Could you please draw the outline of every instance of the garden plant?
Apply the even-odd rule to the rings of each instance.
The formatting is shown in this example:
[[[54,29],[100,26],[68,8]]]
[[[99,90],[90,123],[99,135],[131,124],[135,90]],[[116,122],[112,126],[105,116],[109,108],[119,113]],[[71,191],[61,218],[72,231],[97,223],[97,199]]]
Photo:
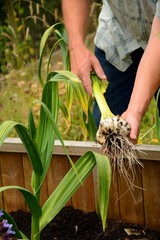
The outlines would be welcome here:
[[[129,140],[128,135],[130,129],[127,123],[122,121],[119,116],[114,116],[111,112],[106,103],[103,102],[103,92],[106,88],[105,82],[101,82],[94,73],[92,75],[94,96],[99,104],[102,115],[100,126],[96,134],[96,129],[91,112],[92,100],[84,90],[81,82],[76,75],[70,72],[70,65],[68,56],[67,41],[67,36],[63,24],[59,23],[48,28],[43,35],[40,43],[39,62],[38,76],[42,87],[42,96],[41,100],[35,100],[30,107],[28,115],[28,126],[15,121],[9,120],[2,123],[0,127],[0,144],[3,144],[5,139],[14,128],[22,141],[28,154],[33,169],[31,182],[32,192],[24,188],[17,186],[6,186],[0,187],[0,192],[11,189],[19,190],[24,197],[32,216],[31,225],[31,234],[30,239],[19,230],[11,216],[3,210],[0,211],[0,233],[5,234],[0,236],[2,239],[9,239],[13,234],[15,238],[22,239],[40,240],[41,232],[47,225],[59,212],[63,208],[67,202],[81,185],[95,166],[97,166],[99,187],[98,191],[98,208],[97,212],[100,216],[103,230],[106,230],[106,225],[109,198],[109,194],[111,179],[111,161],[118,165],[119,163],[115,159],[120,159],[120,164],[118,169],[127,180],[131,179],[125,166],[123,161],[124,155],[127,159],[130,170],[134,164],[141,164],[136,156],[134,147]],[[71,121],[70,111],[75,95],[83,111],[82,123],[83,127],[89,134],[91,140],[95,140],[103,145],[101,149],[103,153],[87,152],[74,164],[68,153],[64,143],[57,124],[60,110],[62,111],[67,122]],[[64,178],[46,201],[43,206],[40,205],[41,195],[41,188],[49,168],[56,138],[59,139],[70,162],[71,168]],[[53,31],[58,40],[53,46],[49,54],[45,81],[42,75],[43,61],[43,57],[47,40]],[[65,70],[50,72],[50,66],[53,53],[57,46],[60,46],[62,54],[64,68]],[[60,99],[59,92],[59,84],[64,82],[66,93],[66,101],[64,102]],[[40,115],[38,121],[34,118],[33,109],[36,104],[40,105]],[[156,124],[158,137],[160,140],[159,132],[160,126],[158,110],[156,116]],[[8,238],[6,236],[8,233]]]
[[[81,81],[74,74],[69,71],[69,64],[67,61],[67,55],[64,29],[62,24],[56,24],[47,30],[42,37],[40,45],[39,77],[42,87],[42,96],[41,100],[35,100],[29,110],[28,117],[28,125],[27,125],[10,120],[3,122],[0,127],[0,146],[14,127],[24,145],[28,154],[32,167],[32,176],[31,180],[32,192],[24,188],[17,186],[6,186],[0,187],[0,192],[11,189],[14,189],[20,191],[32,215],[31,224],[31,234],[30,239],[26,236],[17,228],[16,224],[9,214],[2,210],[1,211],[1,218],[3,218],[0,223],[3,229],[7,226],[1,224],[5,221],[13,226],[8,225],[7,231],[11,230],[11,234],[18,239],[24,239],[39,240],[41,232],[46,226],[57,214],[65,205],[96,165],[98,172],[99,189],[98,196],[98,214],[101,216],[103,231],[106,227],[106,223],[109,197],[109,193],[111,178],[111,168],[109,160],[107,156],[92,152],[87,152],[74,164],[67,151],[57,125],[58,116],[60,107],[66,114],[66,116],[69,116],[69,107],[73,99],[68,97],[68,106],[66,106],[59,100],[59,82],[65,82],[68,93],[70,97],[75,91],[84,113],[84,121],[86,124],[86,128],[92,133],[91,136],[95,136],[95,130],[89,108],[86,104],[89,100],[87,94],[84,92]],[[71,168],[64,178],[46,201],[43,206],[40,205],[41,193],[41,188],[49,168],[56,138],[59,139],[70,162]],[[43,54],[46,42],[52,30],[56,33],[58,40],[51,50],[49,56],[47,72],[45,81],[43,81],[41,75]],[[55,48],[59,43],[61,46],[63,59],[66,70],[51,72],[49,72],[49,66],[52,54]],[[40,104],[40,114],[38,122],[35,121],[32,109],[35,104]],[[1,237],[2,239],[10,239],[10,235],[6,238]],[[63,34],[65,38],[61,38]]]

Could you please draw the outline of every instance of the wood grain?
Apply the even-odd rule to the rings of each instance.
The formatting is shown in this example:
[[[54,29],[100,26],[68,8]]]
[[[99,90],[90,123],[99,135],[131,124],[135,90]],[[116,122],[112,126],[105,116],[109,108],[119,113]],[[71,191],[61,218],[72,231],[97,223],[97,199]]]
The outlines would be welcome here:
[[[149,228],[153,229],[158,230],[160,231],[160,162],[146,161],[148,162],[144,162],[144,166],[142,174],[143,174],[143,183],[145,188],[144,195],[144,200],[145,216],[146,224]]]
[[[21,155],[20,153],[3,153],[3,156],[2,155],[1,158],[3,157],[3,163],[3,165],[1,160],[1,170],[2,186],[15,185],[19,186],[24,187],[24,182],[23,167]],[[4,200],[4,207],[6,211],[15,211],[18,209],[26,210],[26,206],[23,198],[19,191],[15,190],[8,190],[3,192]]]

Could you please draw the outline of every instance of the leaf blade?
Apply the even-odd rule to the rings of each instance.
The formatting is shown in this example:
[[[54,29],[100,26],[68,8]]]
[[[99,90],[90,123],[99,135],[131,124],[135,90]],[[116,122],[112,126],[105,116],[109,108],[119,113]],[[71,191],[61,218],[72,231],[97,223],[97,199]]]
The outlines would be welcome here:
[[[103,229],[106,223],[107,213],[104,213],[104,211],[108,210],[108,204],[109,192],[109,188],[106,189],[108,189],[107,193],[103,196],[102,192],[102,188],[103,184],[109,186],[110,186],[110,182],[106,183],[111,176],[106,177],[107,176],[105,175],[110,173],[110,169],[108,172],[104,173],[104,172],[109,165],[109,161],[107,157],[105,156],[100,155],[100,157],[98,153],[91,152],[87,152],[75,163],[75,167],[78,174],[78,178],[73,168],[70,169],[70,170],[63,179],[55,190],[51,195],[42,208],[42,215],[40,221],[40,230],[42,230],[56,215],[62,208],[65,204],[78,188],[81,184],[79,180],[79,178],[82,182],[89,174],[92,170],[98,161],[98,165],[100,166],[104,160],[108,163],[99,168],[100,169],[101,168],[100,173],[100,175],[102,171],[105,177],[105,178],[103,176],[103,179],[99,177],[99,181],[100,180],[106,181],[102,184],[101,183],[100,192],[100,200],[99,198],[100,207],[101,211],[100,212],[103,224]],[[106,207],[104,207],[104,206],[107,202]]]

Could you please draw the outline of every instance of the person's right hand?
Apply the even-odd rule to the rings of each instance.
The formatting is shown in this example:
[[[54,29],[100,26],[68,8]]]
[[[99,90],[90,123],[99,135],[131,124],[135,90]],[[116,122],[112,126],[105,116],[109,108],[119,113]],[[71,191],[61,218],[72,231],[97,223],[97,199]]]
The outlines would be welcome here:
[[[100,79],[105,80],[106,78],[106,77],[102,68],[98,60],[94,55],[85,45],[81,44],[82,45],[73,46],[75,47],[70,48],[70,53],[71,71],[74,73],[80,78],[83,84],[84,88],[89,95],[92,96],[92,86],[90,76],[91,71],[92,71],[93,69]]]

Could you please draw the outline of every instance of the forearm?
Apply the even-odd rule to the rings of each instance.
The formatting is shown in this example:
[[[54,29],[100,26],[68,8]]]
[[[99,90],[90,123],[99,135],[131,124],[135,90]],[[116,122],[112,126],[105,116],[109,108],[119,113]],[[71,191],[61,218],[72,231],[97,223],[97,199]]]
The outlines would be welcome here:
[[[160,35],[160,20],[156,19],[155,17],[152,27],[152,29],[150,37],[148,44],[141,61],[138,69],[134,87],[129,106],[128,105],[128,110],[134,114],[135,114],[140,117],[138,118],[141,120],[153,96],[160,85],[160,37],[158,36],[158,32]]]
[[[90,9],[90,0],[62,0],[62,4],[63,16],[64,21],[68,36],[69,40],[69,47],[71,48],[80,44],[84,44],[85,42],[85,37],[87,29],[88,22]]]
[[[85,39],[87,31],[89,17],[90,11],[90,0],[62,0],[62,4],[63,16],[65,27],[67,31],[68,39],[69,43],[70,59],[71,67],[71,71],[75,73],[82,81],[84,88],[91,97],[92,93],[92,86],[90,77],[90,73],[93,69],[95,71],[99,78],[103,79],[107,79],[100,64],[98,60],[93,53],[89,50],[85,44]]]

